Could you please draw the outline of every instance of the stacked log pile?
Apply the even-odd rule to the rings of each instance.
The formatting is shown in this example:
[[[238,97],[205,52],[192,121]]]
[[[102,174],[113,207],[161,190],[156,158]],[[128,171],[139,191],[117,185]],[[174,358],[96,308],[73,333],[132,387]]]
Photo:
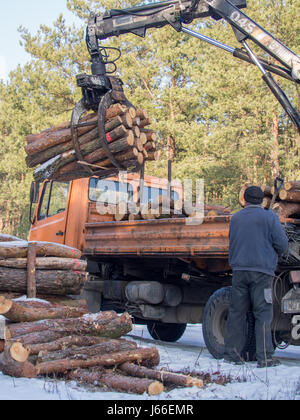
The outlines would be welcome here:
[[[120,338],[132,330],[131,317],[126,313],[119,315],[112,311],[95,314],[83,313],[83,307],[72,308],[60,305],[54,305],[49,302],[32,300],[16,301],[0,296],[0,314],[10,321],[5,322],[1,333],[4,338],[0,342],[0,369],[4,374],[15,377],[33,378],[52,375],[58,376],[64,379],[75,380],[80,383],[96,385],[117,391],[141,394],[157,395],[164,391],[164,386],[170,384],[183,387],[203,387],[203,382],[197,378],[154,369],[160,362],[159,354],[157,348],[139,348],[135,342]],[[47,317],[36,322],[38,311],[41,315],[37,318]]]
[[[49,179],[60,181],[67,181],[93,175],[106,176],[114,174],[119,171],[112,161],[103,144],[103,139],[99,138],[98,123],[98,118],[96,114],[89,114],[80,121],[77,128],[77,144],[72,133],[70,122],[63,123],[37,134],[27,135],[25,150],[27,155],[26,162],[28,167],[33,168],[37,167],[34,173],[35,180],[40,182]],[[105,126],[106,138],[110,152],[115,160],[122,169],[133,171],[138,170],[146,160],[156,160],[156,135],[154,131],[146,127],[153,123],[144,110],[139,110],[119,104],[115,104],[106,110]],[[81,157],[78,157],[78,149]]]
[[[157,199],[142,205],[131,205],[123,201],[118,204],[116,208],[115,219],[117,221],[123,221],[127,220],[131,221],[138,220],[148,220],[169,218],[188,217],[194,217],[197,215],[192,204],[189,206],[181,200],[174,201],[172,198],[171,200],[166,196],[159,196]],[[204,205],[204,216],[206,217],[225,216],[230,214],[231,210],[227,207],[219,205]]]
[[[281,188],[278,193],[274,202],[272,209],[280,218],[289,218],[300,219],[300,181],[286,181]],[[264,193],[264,197],[262,205],[265,209],[269,209],[271,204],[272,198],[275,192],[275,188],[267,185],[261,187]],[[243,197],[245,190],[250,184],[244,184],[240,192],[239,199],[240,205],[244,207],[244,201]]]
[[[29,242],[5,235],[0,234],[0,292],[26,294],[28,294],[30,287],[34,288],[33,293],[40,295],[79,295],[82,291],[88,276],[86,272],[87,262],[80,260],[81,252],[76,249],[54,243],[44,242]],[[33,285],[30,284],[29,277],[33,277],[34,281]],[[35,255],[28,256],[33,250]],[[29,297],[36,297],[32,295]]]

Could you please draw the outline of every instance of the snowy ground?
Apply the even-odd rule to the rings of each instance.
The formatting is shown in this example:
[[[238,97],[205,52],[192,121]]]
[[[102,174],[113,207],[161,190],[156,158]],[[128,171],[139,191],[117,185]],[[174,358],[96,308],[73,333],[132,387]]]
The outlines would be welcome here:
[[[276,368],[262,369],[256,369],[256,363],[249,363],[244,366],[232,366],[216,360],[206,350],[202,334],[201,325],[190,325],[179,343],[155,343],[159,350],[161,358],[161,367],[176,371],[187,369],[193,371],[227,375],[231,376],[231,382],[224,386],[215,384],[208,385],[201,389],[196,388],[176,389],[170,392],[154,397],[133,395],[111,392],[101,392],[79,386],[74,382],[68,382],[39,379],[38,380],[14,379],[0,374],[0,400],[133,400],[209,400],[226,399],[231,400],[235,399],[242,400],[300,400],[300,348],[290,347],[285,350],[278,350],[275,355],[282,360],[282,365]],[[146,347],[154,344],[145,326],[136,326],[129,338],[137,341],[139,345]]]

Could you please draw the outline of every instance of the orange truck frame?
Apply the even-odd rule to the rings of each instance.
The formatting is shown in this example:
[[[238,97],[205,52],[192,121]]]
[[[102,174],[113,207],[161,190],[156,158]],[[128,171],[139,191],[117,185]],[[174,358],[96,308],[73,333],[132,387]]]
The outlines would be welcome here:
[[[122,201],[137,203],[140,198],[145,203],[169,192],[167,180],[146,175],[142,185],[138,174],[128,174],[125,182],[114,176],[103,180],[93,177],[67,182],[45,181],[39,188],[33,182],[30,196],[31,204],[36,203],[35,209],[31,213],[31,227],[28,240],[56,242],[80,249],[88,263],[89,279],[82,297],[87,299],[90,309],[94,311],[113,309],[120,312],[127,311],[133,316],[136,322],[146,324],[153,338],[176,342],[183,334],[187,324],[203,324],[204,339],[209,350],[217,359],[223,357],[225,328],[230,296],[231,272],[228,263],[228,237],[230,216],[205,217],[202,224],[187,223],[187,219],[175,216],[163,219],[124,221],[115,221],[113,213],[116,207],[116,197],[121,197]],[[295,286],[296,276],[290,276],[290,271],[296,269],[294,262],[284,261],[279,269],[279,275],[274,292],[277,299],[274,305],[274,344],[290,341],[300,346],[300,339],[291,338],[293,314],[283,313],[282,304],[285,297]],[[245,343],[245,351],[250,359],[255,358],[255,348],[253,315],[250,311],[248,319],[248,332]],[[174,183],[171,192],[173,200],[182,200],[183,192],[180,184]],[[281,223],[297,232],[299,228],[299,220],[285,220]],[[104,193],[106,204],[100,200]],[[141,187],[144,194],[140,197]]]

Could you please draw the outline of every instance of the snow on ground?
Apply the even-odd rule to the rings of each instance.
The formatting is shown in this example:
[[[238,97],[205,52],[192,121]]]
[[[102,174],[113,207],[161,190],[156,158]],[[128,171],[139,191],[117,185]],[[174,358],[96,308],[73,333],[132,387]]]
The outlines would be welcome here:
[[[282,366],[266,369],[256,369],[256,363],[248,363],[244,366],[233,366],[214,359],[205,348],[202,332],[201,325],[190,325],[182,338],[176,343],[154,343],[144,326],[135,326],[133,331],[129,336],[129,340],[135,340],[140,345],[146,347],[154,345],[158,347],[161,358],[160,367],[176,371],[187,369],[194,371],[215,374],[229,375],[232,381],[226,385],[209,384],[202,389],[192,388],[178,389],[153,397],[111,392],[99,392],[95,388],[79,386],[74,382],[68,382],[46,379],[16,379],[5,376],[0,373],[0,400],[120,400],[151,400],[155,401],[170,400],[241,400],[300,400],[300,348],[290,347],[285,350],[276,350],[276,356],[282,360]]]

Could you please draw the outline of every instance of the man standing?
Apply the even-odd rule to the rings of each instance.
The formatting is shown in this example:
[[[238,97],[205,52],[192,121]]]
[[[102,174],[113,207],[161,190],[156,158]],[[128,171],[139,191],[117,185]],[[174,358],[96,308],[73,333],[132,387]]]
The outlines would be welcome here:
[[[261,207],[264,195],[260,187],[252,186],[246,189],[244,197],[246,203],[245,208],[233,215],[230,225],[229,239],[230,243],[229,250],[229,263],[233,271],[232,282],[232,294],[225,339],[225,352],[224,361],[240,364],[244,363],[241,356],[244,344],[247,311],[252,309],[255,319],[256,349],[258,368],[276,366],[281,363],[273,358],[274,348],[272,341],[271,324],[273,316],[272,293],[272,284],[279,257],[288,249],[288,239],[278,217],[271,211],[267,211]]]

